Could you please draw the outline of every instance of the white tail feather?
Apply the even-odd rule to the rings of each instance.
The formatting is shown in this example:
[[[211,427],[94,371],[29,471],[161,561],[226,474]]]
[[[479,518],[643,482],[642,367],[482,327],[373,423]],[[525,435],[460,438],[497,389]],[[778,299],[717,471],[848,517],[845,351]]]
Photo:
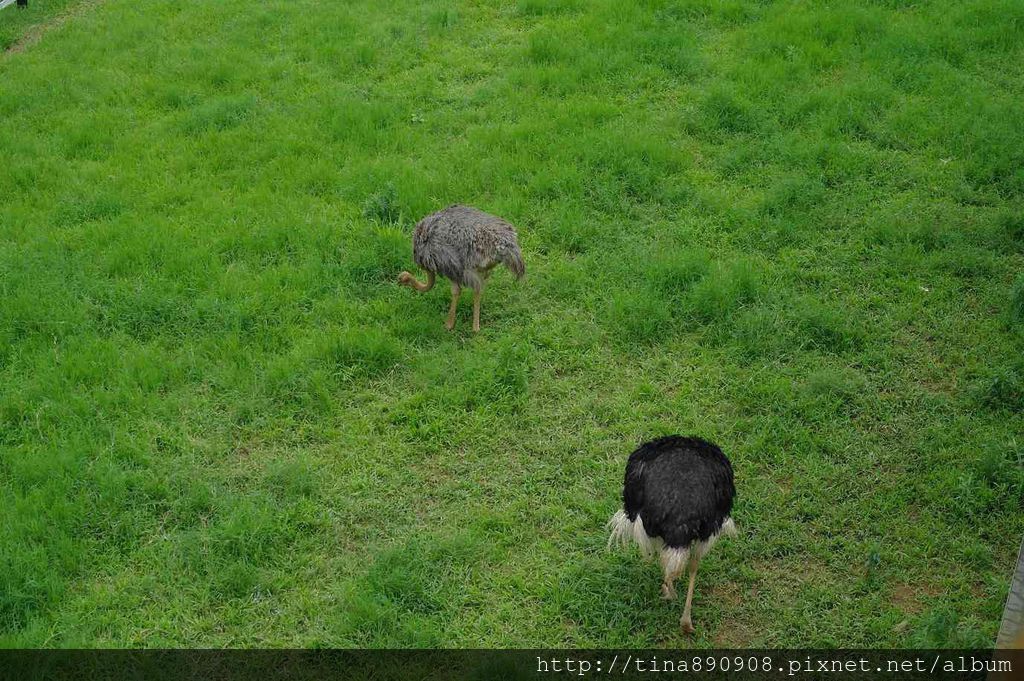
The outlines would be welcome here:
[[[644,556],[650,556],[657,549],[653,544],[652,538],[648,536],[644,528],[642,518],[638,515],[635,521],[630,521],[624,510],[619,510],[612,516],[607,525],[610,531],[608,547],[615,545],[624,546],[628,545],[631,541],[637,545]]]
[[[657,551],[662,554],[663,567],[674,569],[684,563],[689,558],[689,548],[667,549],[660,538],[648,536],[639,513],[634,521],[630,521],[624,510],[618,510],[611,518],[607,524],[609,531],[608,548],[615,546],[626,547],[631,541],[637,545],[643,556],[648,557]],[[721,536],[737,535],[737,530],[731,517],[727,517],[717,532],[704,541],[694,542],[693,547],[697,552],[698,557],[702,557],[708,552]],[[671,564],[666,567],[666,561]]]

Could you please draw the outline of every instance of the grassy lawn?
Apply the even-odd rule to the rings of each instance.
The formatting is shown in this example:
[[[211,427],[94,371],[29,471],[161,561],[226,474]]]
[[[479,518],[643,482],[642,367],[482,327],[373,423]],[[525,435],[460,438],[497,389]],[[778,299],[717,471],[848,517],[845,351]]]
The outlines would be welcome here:
[[[72,13],[26,49],[0,55],[0,644],[23,646],[816,646],[991,645],[1024,527],[1024,4],[1016,0],[930,1],[566,0],[381,2],[112,0],[79,4],[30,0],[37,19]],[[677,431],[716,440],[736,466],[738,537],[718,544],[698,575],[692,641],[678,631],[682,604],[659,601],[660,569],[630,553],[605,551],[604,523],[618,507],[625,459],[640,440]],[[418,217],[454,202],[470,203],[517,224],[528,268],[523,283],[497,271],[484,297],[481,333],[470,333],[468,292],[454,333],[443,330],[448,285],[419,296],[394,282],[411,264],[410,229]],[[9,45],[33,23],[13,7],[0,11],[0,36]]]

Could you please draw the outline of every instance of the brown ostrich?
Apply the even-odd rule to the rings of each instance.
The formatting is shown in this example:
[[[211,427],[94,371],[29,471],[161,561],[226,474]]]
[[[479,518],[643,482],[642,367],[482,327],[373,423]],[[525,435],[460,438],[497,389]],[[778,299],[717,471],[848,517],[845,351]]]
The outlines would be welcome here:
[[[428,273],[426,283],[420,283],[410,272],[404,271],[398,277],[399,283],[422,292],[428,291],[434,286],[436,274],[443,275],[451,281],[451,301],[445,326],[449,330],[454,329],[457,304],[463,287],[473,288],[473,332],[479,331],[480,301],[485,283],[492,269],[501,262],[519,279],[525,274],[525,268],[515,228],[503,219],[469,206],[454,205],[424,217],[416,226],[413,236],[413,260]]]

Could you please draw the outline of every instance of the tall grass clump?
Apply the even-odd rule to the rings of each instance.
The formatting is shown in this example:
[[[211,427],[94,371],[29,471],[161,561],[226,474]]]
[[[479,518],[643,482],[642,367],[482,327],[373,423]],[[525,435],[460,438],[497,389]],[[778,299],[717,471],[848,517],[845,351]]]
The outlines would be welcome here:
[[[662,294],[670,298],[679,298],[691,287],[707,275],[711,268],[711,259],[707,253],[700,251],[686,251],[681,253],[666,252],[655,256],[649,268],[648,278],[653,288]]]
[[[763,276],[761,270],[753,262],[746,260],[739,260],[725,265],[720,265],[693,287],[686,301],[687,306],[693,316],[698,320],[705,323],[714,323],[723,321],[730,314],[758,298],[764,291]]]
[[[792,314],[796,334],[808,347],[827,353],[841,353],[857,349],[863,341],[863,333],[853,320],[849,309],[843,312],[810,298],[797,298],[792,304]]]
[[[399,363],[403,353],[397,342],[383,332],[365,329],[347,329],[339,333],[331,335],[323,341],[317,354],[334,374],[346,378],[350,378],[355,375],[374,376],[392,368]]]
[[[525,16],[539,16],[564,13],[576,10],[580,4],[580,0],[519,0],[517,4],[517,9],[519,13]]]
[[[529,387],[530,347],[527,343],[507,339],[468,355],[460,361],[457,373],[450,375],[448,380],[467,409],[506,408],[518,409],[526,396]]]
[[[1019,366],[1005,365],[997,368],[987,377],[979,381],[975,387],[975,394],[981,405],[991,410],[1018,413],[1024,412],[1024,373]]]
[[[611,296],[607,310],[607,327],[614,340],[627,343],[651,344],[665,341],[673,329],[673,312],[670,300],[649,288],[636,288],[616,291]]]
[[[388,183],[366,198],[363,204],[362,214],[364,218],[386,225],[392,225],[402,222],[403,214],[397,190],[393,183]]]

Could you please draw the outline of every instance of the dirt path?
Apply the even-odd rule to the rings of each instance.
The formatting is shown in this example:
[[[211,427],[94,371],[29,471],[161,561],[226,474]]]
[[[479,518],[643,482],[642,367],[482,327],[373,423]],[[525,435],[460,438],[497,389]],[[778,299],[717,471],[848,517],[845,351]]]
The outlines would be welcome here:
[[[102,0],[81,0],[53,17],[47,20],[29,27],[23,36],[4,50],[5,55],[23,52],[40,41],[48,33],[59,28],[71,20],[94,8],[102,2]]]

